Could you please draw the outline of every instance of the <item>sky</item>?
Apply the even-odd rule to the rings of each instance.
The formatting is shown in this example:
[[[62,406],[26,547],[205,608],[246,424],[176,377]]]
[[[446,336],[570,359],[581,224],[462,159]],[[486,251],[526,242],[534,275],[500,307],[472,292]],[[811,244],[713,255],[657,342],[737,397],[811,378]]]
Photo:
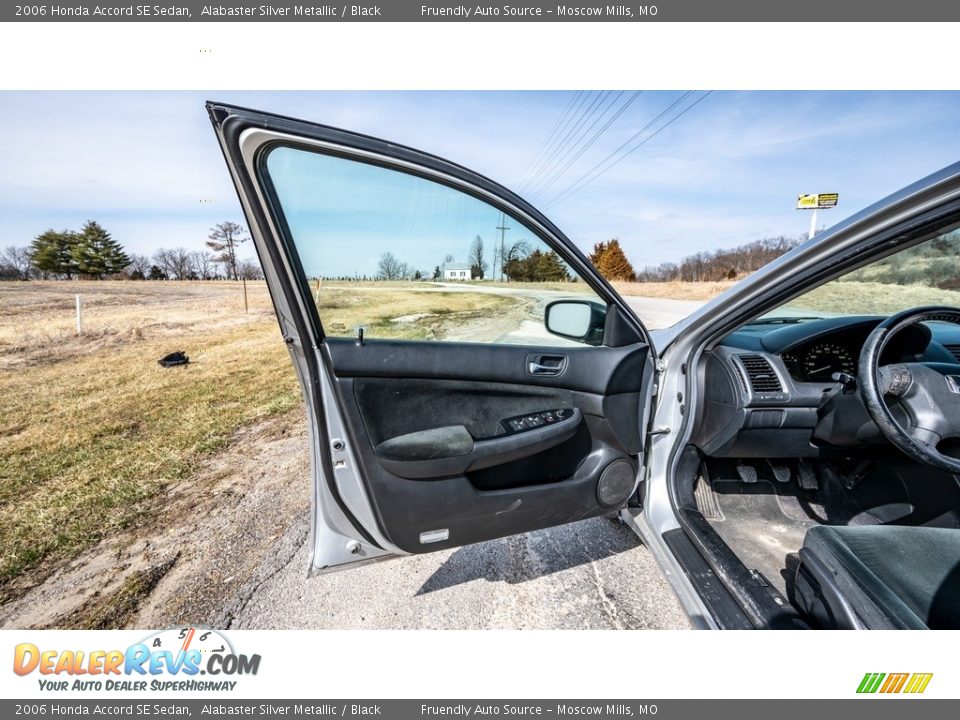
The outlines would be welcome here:
[[[208,98],[298,117],[403,143],[465,165],[513,189],[544,211],[583,251],[597,243],[617,236],[635,268],[679,259],[699,251],[730,247],[766,236],[806,234],[811,216],[794,208],[798,193],[839,192],[839,207],[819,213],[820,226],[831,225],[916,180],[960,159],[960,92],[720,92],[706,93],[613,91],[603,92],[69,92],[0,92],[0,246],[25,245],[45,229],[78,229],[88,218],[99,221],[131,252],[150,254],[161,246],[202,250],[211,225],[226,219],[245,222],[203,104]],[[610,155],[621,160],[581,188],[577,182]],[[410,262],[433,269],[433,255],[414,256]],[[357,268],[373,267],[375,253],[369,251]],[[347,232],[350,222],[342,217],[332,229]],[[585,143],[605,127],[588,148]]]

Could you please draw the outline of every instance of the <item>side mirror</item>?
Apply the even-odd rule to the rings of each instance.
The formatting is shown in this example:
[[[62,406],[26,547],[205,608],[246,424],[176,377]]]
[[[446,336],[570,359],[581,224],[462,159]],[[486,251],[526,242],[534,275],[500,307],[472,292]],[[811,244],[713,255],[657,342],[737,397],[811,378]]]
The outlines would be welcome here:
[[[561,337],[596,346],[602,345],[606,318],[607,308],[602,304],[586,300],[572,300],[567,299],[550,302],[545,309],[544,323],[548,332]]]

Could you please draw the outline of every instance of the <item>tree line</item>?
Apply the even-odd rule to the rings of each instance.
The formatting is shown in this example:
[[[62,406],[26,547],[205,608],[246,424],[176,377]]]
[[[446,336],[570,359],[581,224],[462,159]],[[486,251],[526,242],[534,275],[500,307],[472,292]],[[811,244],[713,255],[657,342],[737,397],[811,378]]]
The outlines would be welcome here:
[[[12,280],[85,278],[89,279],[118,278],[138,280],[168,280],[263,279],[263,272],[256,260],[239,258],[238,248],[249,239],[242,225],[226,220],[211,228],[206,244],[208,250],[192,251],[182,247],[157,249],[152,255],[129,254],[99,222],[90,220],[79,231],[50,229],[36,236],[29,246],[9,246],[0,252],[0,279]]]
[[[500,249],[496,248],[494,268],[498,266],[502,277],[511,281],[530,282],[569,281],[573,279],[566,265],[556,252],[532,249],[526,240],[518,240],[503,249],[500,259]],[[420,271],[388,251],[381,254],[375,280],[442,280],[444,265],[455,261],[454,255],[446,255],[442,264],[436,265],[431,274]],[[478,234],[471,243],[468,258],[471,280],[482,280],[486,278],[489,266],[484,256],[484,241]],[[493,277],[498,279],[495,271]]]
[[[635,280],[639,282],[699,282],[729,280],[736,279],[757,270],[800,244],[801,239],[778,236],[764,238],[732,248],[701,252],[686,257],[677,263],[666,262],[656,266],[649,266],[636,273]]]

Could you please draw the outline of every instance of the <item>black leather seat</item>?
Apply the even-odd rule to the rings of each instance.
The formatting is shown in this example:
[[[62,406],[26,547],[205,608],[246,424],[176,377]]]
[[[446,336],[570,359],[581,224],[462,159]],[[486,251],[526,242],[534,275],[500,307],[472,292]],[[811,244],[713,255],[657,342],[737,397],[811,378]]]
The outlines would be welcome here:
[[[794,602],[823,627],[887,629],[960,629],[960,529],[877,525],[873,526],[816,526],[807,532],[800,554],[800,563],[794,589]]]

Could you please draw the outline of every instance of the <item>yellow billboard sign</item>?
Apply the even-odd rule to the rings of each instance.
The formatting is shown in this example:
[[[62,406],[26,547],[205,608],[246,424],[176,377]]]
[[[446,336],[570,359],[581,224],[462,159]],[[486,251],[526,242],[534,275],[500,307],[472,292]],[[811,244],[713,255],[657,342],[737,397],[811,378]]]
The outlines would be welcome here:
[[[832,208],[836,206],[838,202],[838,193],[821,193],[817,194],[802,194],[798,195],[797,204],[796,209],[817,209]]]

